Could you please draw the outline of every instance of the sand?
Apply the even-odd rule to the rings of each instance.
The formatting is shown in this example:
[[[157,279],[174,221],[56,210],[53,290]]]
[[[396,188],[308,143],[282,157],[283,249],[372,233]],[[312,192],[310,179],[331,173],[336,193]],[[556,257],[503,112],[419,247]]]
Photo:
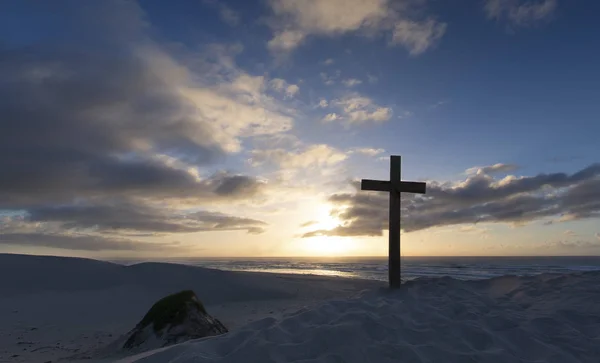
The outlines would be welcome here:
[[[460,281],[449,278],[421,279],[408,283],[399,291],[390,292],[378,282],[336,278],[268,274],[232,273],[173,265],[152,264],[130,268],[113,265],[96,265],[87,272],[92,274],[106,268],[105,277],[89,276],[92,288],[86,289],[79,279],[85,279],[85,273],[76,274],[72,281],[64,285],[38,282],[27,268],[20,272],[36,283],[29,290],[15,283],[8,289],[12,294],[1,299],[0,305],[2,328],[0,335],[0,361],[46,361],[69,355],[59,349],[87,349],[110,342],[106,335],[124,332],[137,322],[157,295],[192,284],[200,297],[205,290],[208,312],[230,325],[231,332],[222,336],[197,340],[129,357],[94,358],[93,362],[118,361],[122,363],[193,362],[561,362],[600,362],[600,272],[524,277],[508,276],[478,281]],[[33,344],[17,358],[6,357],[26,344],[16,345],[15,334]],[[57,263],[44,260],[42,264],[51,270]],[[1,265],[14,257],[0,256]],[[43,310],[48,300],[54,312]],[[31,350],[48,346],[43,354]],[[55,289],[43,292],[45,283]],[[50,349],[56,339],[60,348]],[[55,272],[46,270],[47,277]]]
[[[104,347],[134,327],[153,304],[163,296],[186,289],[194,290],[210,314],[220,320],[231,330],[267,317],[279,318],[286,313],[313,306],[328,299],[353,296],[366,289],[381,286],[381,282],[305,275],[279,275],[264,273],[241,273],[162,263],[146,263],[130,266],[125,266],[93,260],[73,258],[0,254],[0,362],[45,362],[73,356],[94,356],[95,350]]]

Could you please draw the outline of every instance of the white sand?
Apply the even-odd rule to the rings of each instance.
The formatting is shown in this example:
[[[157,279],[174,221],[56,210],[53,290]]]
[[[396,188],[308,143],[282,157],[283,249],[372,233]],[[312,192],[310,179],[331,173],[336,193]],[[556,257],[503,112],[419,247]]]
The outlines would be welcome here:
[[[63,354],[56,348],[44,354],[23,352],[23,357],[7,358],[6,348],[15,351],[15,338],[7,338],[6,333],[17,327],[16,333],[39,348],[61,338],[60,346],[77,345],[82,349],[110,341],[104,334],[123,332],[137,322],[154,299],[151,295],[188,288],[191,283],[202,300],[203,291],[210,291],[207,306],[209,313],[229,324],[232,331],[224,336],[193,341],[122,359],[122,363],[189,362],[558,362],[600,362],[600,272],[529,277],[503,277],[489,280],[465,282],[448,278],[419,280],[406,284],[400,291],[390,292],[376,282],[301,276],[232,273],[170,265],[154,264],[131,269],[111,265],[93,268],[123,270],[128,287],[103,285],[113,277],[106,271],[106,280],[90,276],[95,290],[85,291],[75,284],[61,292],[46,293],[54,312],[45,312],[42,306],[48,304],[39,290],[43,284],[36,281],[38,291],[27,296],[21,291],[0,301],[0,320],[11,322],[2,326],[0,361],[44,361]],[[162,281],[154,285],[145,280],[160,277]],[[81,334],[87,334],[92,342],[85,344]],[[365,288],[369,288],[356,297],[348,297]],[[56,263],[44,261],[44,265],[56,267]],[[76,278],[85,280],[85,274],[81,273]],[[35,325],[36,331],[26,330]],[[24,289],[13,286],[12,291]],[[0,266],[5,262],[0,255]],[[254,320],[244,325],[246,319]],[[168,286],[172,280],[176,286]]]
[[[0,362],[46,362],[88,352],[107,345],[134,327],[155,301],[169,294],[186,289],[194,290],[210,314],[223,322],[232,331],[250,322],[271,316],[279,318],[285,313],[312,306],[329,299],[352,296],[365,289],[381,286],[380,282],[304,275],[283,275],[221,271],[173,264],[146,263],[127,267],[109,263],[84,259],[0,254]]]

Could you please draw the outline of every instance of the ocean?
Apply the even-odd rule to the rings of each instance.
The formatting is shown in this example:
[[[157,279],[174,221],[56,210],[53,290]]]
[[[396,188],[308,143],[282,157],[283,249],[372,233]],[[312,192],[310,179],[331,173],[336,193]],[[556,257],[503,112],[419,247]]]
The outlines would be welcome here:
[[[579,257],[402,257],[402,280],[410,280],[420,277],[437,277],[448,276],[464,280],[483,279],[506,275],[534,275],[544,273],[563,273],[600,270],[600,256],[588,257]],[[336,258],[314,257],[286,257],[284,258],[190,258],[146,259],[111,260],[111,262],[127,265],[144,262],[167,262],[225,270],[276,273],[311,274],[388,281],[387,257],[350,257]]]

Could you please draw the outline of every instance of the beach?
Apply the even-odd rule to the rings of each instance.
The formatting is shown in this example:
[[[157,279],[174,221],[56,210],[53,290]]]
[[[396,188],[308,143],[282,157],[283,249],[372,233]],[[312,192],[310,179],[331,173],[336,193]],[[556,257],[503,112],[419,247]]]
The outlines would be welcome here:
[[[88,259],[0,254],[0,285],[3,289],[0,300],[0,362],[46,362],[73,356],[93,356],[96,350],[104,347],[134,327],[155,301],[169,294],[187,289],[194,290],[210,314],[221,320],[231,331],[255,321],[270,317],[278,319],[287,313],[314,306],[330,299],[351,297],[365,290],[382,287],[384,282],[305,275],[281,275],[265,273],[241,273],[162,263],[148,263],[126,266]]]
[[[2,293],[0,297],[0,362],[92,361],[100,362],[442,362],[596,362],[600,352],[600,272],[577,272],[566,274],[541,274],[534,276],[507,276],[470,281],[464,281],[448,277],[415,279],[406,283],[398,291],[389,291],[385,283],[380,281],[325,276],[224,271],[167,263],[145,263],[129,266],[84,259],[15,255],[0,255],[0,265]],[[200,339],[131,356],[118,352],[110,353],[104,348],[135,326],[152,304],[161,297],[185,289],[193,289],[210,314],[223,322],[230,332],[222,336]]]

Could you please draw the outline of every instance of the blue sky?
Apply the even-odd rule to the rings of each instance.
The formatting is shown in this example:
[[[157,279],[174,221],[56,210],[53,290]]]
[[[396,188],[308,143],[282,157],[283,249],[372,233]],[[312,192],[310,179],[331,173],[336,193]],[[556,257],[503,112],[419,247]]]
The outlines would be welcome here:
[[[355,190],[355,179],[388,177],[388,155],[403,155],[403,179],[428,181],[431,192],[425,197],[405,196],[403,253],[417,255],[526,255],[599,254],[600,240],[597,219],[600,212],[597,102],[600,98],[600,53],[595,36],[600,30],[594,17],[600,5],[593,2],[550,0],[476,0],[458,3],[428,0],[288,0],[232,1],[203,0],[166,2],[153,0],[140,2],[5,2],[0,20],[0,60],[3,127],[1,167],[7,177],[0,185],[0,251],[97,256],[385,255],[387,237],[385,196]]]

